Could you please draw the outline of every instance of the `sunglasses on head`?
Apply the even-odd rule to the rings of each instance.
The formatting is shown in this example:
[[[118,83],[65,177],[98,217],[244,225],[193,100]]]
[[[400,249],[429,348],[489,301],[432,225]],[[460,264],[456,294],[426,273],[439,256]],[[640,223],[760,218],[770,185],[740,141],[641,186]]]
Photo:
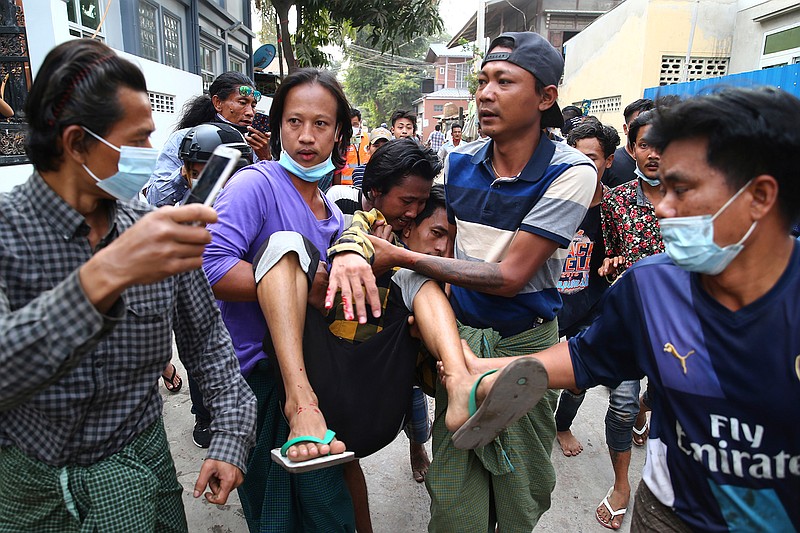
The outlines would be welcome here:
[[[239,87],[239,95],[247,97],[252,96],[256,102],[259,102],[262,96],[262,94],[257,90],[250,86],[243,86],[245,85]]]

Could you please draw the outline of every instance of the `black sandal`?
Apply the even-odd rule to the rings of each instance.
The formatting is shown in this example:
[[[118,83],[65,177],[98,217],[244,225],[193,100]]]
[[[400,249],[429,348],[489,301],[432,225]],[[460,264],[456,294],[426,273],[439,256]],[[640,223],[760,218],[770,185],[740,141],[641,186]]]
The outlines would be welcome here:
[[[173,394],[177,393],[181,390],[182,386],[182,379],[177,374],[177,369],[173,363],[173,371],[169,379],[162,374],[162,378],[164,382],[165,387],[169,392]]]

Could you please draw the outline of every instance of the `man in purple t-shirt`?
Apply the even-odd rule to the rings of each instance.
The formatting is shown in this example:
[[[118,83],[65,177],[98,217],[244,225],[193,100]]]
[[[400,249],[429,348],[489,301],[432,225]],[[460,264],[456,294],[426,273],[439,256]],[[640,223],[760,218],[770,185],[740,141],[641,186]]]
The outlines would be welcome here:
[[[278,160],[260,162],[237,173],[224,188],[215,205],[219,221],[209,226],[213,240],[204,253],[204,268],[220,305],[223,319],[230,332],[242,372],[258,399],[258,424],[257,443],[248,465],[250,469],[239,491],[246,520],[251,531],[353,531],[355,527],[351,499],[345,484],[341,465],[292,476],[268,459],[270,450],[297,436],[323,434],[326,430],[323,414],[315,407],[316,398],[303,369],[302,354],[276,346],[275,355],[269,358],[261,348],[268,326],[256,300],[256,287],[252,263],[259,249],[274,233],[286,230],[302,234],[319,250],[324,262],[326,251],[343,230],[343,215],[318,189],[317,182],[344,164],[342,139],[348,140],[351,136],[350,107],[339,84],[330,73],[313,69],[302,69],[285,79],[275,96],[270,117],[272,126],[271,150]],[[344,452],[344,443],[334,440],[328,445],[300,444],[289,449],[289,453],[322,454]],[[303,319],[290,312],[280,312],[277,317],[269,317],[272,331],[291,331],[290,322]],[[328,281],[324,267],[318,276]],[[281,387],[287,392],[282,405]]]

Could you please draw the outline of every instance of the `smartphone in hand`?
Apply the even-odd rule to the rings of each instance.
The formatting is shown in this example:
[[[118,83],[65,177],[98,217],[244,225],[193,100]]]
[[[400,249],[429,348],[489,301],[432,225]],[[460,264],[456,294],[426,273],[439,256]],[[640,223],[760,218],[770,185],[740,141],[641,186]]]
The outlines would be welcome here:
[[[194,183],[184,204],[199,203],[209,206],[213,204],[219,192],[233,172],[242,155],[240,151],[234,148],[221,145],[215,149],[210,158]]]
[[[260,131],[263,133],[266,133],[270,131],[270,122],[269,115],[265,113],[260,112],[256,112],[251,124],[251,127]]]

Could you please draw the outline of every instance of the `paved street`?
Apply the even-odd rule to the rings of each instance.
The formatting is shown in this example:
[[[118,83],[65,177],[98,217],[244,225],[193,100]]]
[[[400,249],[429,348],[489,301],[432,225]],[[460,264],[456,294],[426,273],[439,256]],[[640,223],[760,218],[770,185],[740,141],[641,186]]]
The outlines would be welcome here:
[[[604,388],[598,388],[588,392],[573,429],[584,445],[584,450],[579,456],[571,458],[564,457],[556,443],[553,456],[558,479],[551,509],[541,519],[536,531],[571,532],[601,532],[606,530],[594,519],[594,510],[613,482],[613,475],[605,443],[603,426],[608,394]],[[424,486],[413,482],[408,461],[408,441],[402,433],[389,447],[362,461],[369,489],[372,519],[376,533],[426,532],[429,511],[429,499]],[[190,496],[205,452],[193,446],[191,439],[192,420],[188,387],[185,382],[183,389],[177,395],[170,395],[161,387],[165,400],[164,413],[168,436],[179,478],[185,489],[184,499],[191,532],[228,533],[247,532],[238,498],[234,495],[224,507],[209,504],[202,498],[196,501]],[[631,482],[635,489],[644,460],[644,450],[634,447],[631,470]],[[629,531],[630,517],[626,517],[621,532]],[[185,378],[185,371],[176,359],[180,374]]]

